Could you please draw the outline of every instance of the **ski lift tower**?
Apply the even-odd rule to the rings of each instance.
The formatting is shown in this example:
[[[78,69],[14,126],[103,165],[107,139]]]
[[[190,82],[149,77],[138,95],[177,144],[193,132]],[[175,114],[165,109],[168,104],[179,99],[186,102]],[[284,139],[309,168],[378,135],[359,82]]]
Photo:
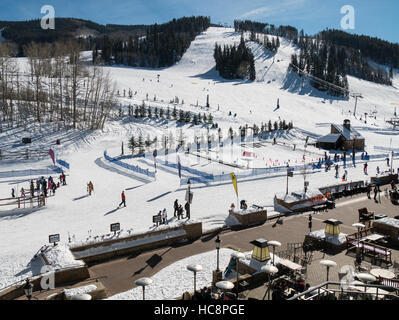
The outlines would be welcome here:
[[[360,93],[351,93],[350,95],[355,98],[355,105],[353,114],[356,119],[356,117],[357,104],[358,98],[363,98],[362,94]]]
[[[394,117],[398,117],[397,116],[396,106],[399,106],[399,103],[393,102],[390,104],[395,106],[394,109]]]

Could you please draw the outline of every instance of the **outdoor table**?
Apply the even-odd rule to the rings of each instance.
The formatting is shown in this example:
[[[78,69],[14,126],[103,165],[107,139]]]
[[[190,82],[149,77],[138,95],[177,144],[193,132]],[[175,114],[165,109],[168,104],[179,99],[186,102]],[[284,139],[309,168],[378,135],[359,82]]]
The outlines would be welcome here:
[[[377,278],[381,277],[382,278],[389,279],[393,279],[395,278],[395,274],[394,273],[390,271],[385,269],[381,269],[377,268],[378,269],[373,269],[369,272]]]
[[[385,238],[385,235],[377,234],[372,234],[367,236],[362,240],[369,240],[373,242],[380,240]]]

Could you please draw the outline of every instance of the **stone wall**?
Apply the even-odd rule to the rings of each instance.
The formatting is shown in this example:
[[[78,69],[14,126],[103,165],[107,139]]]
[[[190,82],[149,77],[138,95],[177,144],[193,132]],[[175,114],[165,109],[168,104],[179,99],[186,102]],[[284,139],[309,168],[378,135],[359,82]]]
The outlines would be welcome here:
[[[73,283],[87,279],[90,277],[89,272],[87,266],[83,266],[74,268],[55,271],[55,287],[61,286],[67,284]],[[25,295],[23,287],[26,283],[22,283],[8,288],[5,290],[0,292],[0,300],[13,300]],[[38,277],[31,278],[30,281],[34,287],[34,292],[40,287],[40,283],[43,276],[36,276]]]
[[[267,211],[265,210],[261,210],[263,211],[254,212],[246,214],[240,214],[232,212],[230,214],[234,216],[240,223],[242,226],[246,227],[265,223],[267,220]]]

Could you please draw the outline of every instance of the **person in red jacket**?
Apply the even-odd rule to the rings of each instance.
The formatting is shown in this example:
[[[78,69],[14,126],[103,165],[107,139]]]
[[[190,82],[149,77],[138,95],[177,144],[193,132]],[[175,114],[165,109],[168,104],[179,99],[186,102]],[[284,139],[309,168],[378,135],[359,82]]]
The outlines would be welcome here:
[[[118,207],[120,207],[123,203],[125,208],[126,206],[126,200],[125,196],[124,191],[122,191],[121,198],[122,200]]]

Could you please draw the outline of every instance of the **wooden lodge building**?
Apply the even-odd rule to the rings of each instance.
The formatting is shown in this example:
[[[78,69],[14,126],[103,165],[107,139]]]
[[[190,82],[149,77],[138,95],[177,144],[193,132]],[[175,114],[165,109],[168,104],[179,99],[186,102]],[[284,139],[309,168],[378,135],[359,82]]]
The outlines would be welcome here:
[[[354,149],[357,150],[364,150],[365,144],[365,139],[358,131],[351,127],[350,120],[345,119],[343,125],[331,124],[331,130],[330,134],[323,136],[318,139],[316,143],[316,147],[328,150],[340,150],[349,151]]]

